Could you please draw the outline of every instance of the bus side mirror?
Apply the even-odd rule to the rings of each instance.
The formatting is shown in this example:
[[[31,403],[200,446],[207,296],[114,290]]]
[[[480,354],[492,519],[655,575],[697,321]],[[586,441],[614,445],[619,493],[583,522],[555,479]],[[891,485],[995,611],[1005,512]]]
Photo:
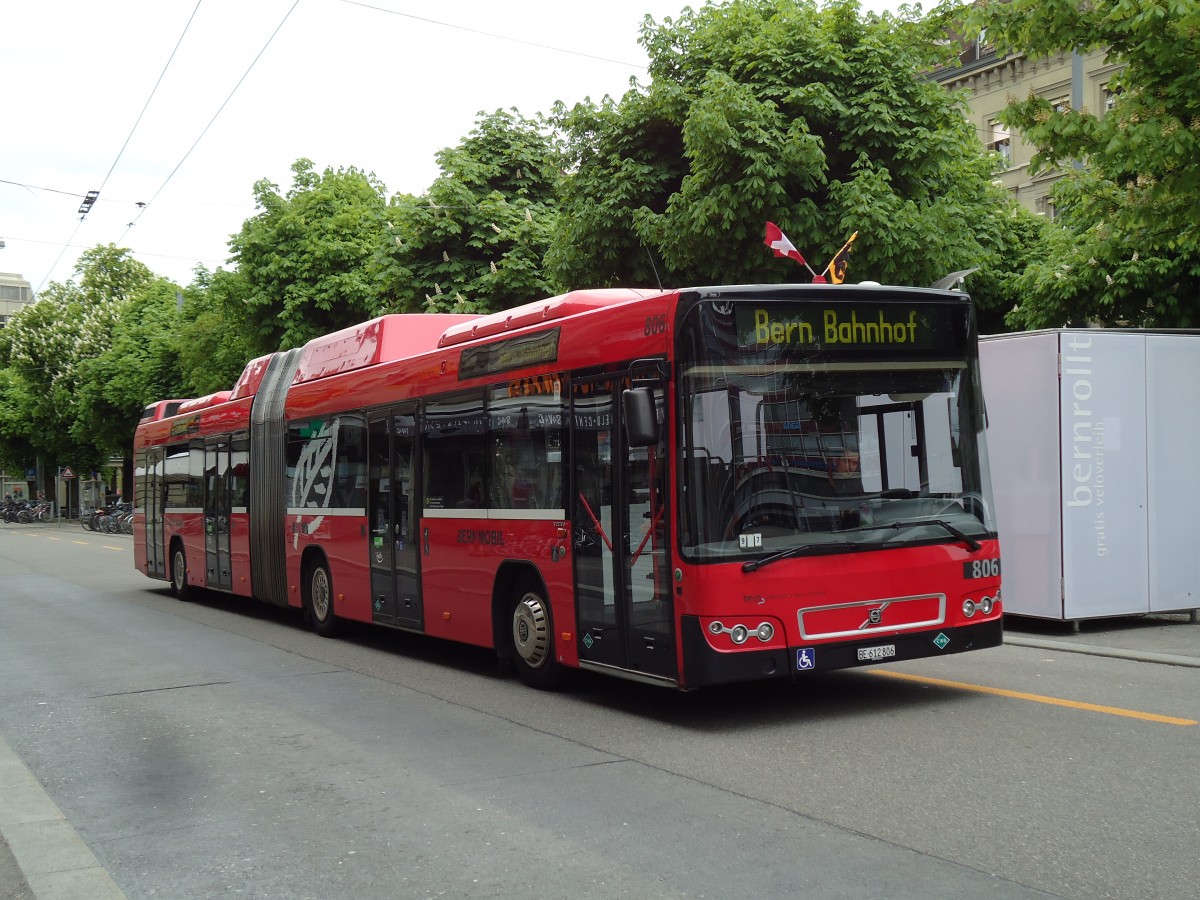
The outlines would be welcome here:
[[[634,388],[623,390],[622,399],[626,430],[630,447],[648,447],[658,444],[658,423],[653,390],[649,388]]]

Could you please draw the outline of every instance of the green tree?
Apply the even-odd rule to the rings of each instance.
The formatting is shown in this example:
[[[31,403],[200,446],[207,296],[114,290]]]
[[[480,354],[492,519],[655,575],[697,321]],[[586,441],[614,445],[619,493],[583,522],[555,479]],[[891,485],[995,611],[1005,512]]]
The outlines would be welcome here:
[[[553,141],[538,121],[525,119],[514,111],[499,110],[480,117],[471,133],[458,146],[440,151],[436,157],[442,172],[424,196],[396,195],[389,204],[395,244],[389,255],[384,291],[390,299],[389,311],[416,312],[487,312],[508,308],[554,293],[554,285],[544,276],[542,262],[556,227],[555,193],[560,177],[561,158]]]
[[[969,29],[985,28],[1001,52],[1023,52],[1035,57],[1060,52],[1107,49],[1110,60],[1124,65],[1109,82],[1112,104],[1105,114],[1087,109],[1054,110],[1045,99],[1033,96],[1011,105],[1002,118],[1037,148],[1030,170],[1057,168],[1064,172],[1052,195],[1059,214],[1049,234],[1045,254],[1029,266],[1017,284],[1025,298],[1011,319],[1023,327],[1045,327],[1086,320],[1100,323],[1194,327],[1200,323],[1200,129],[1200,6],[1192,0],[1128,0],[1080,3],[1075,0],[988,0],[968,16]]]
[[[231,389],[247,363],[254,357],[269,351],[259,348],[251,339],[246,321],[246,309],[241,300],[246,291],[237,272],[219,272],[217,277],[201,266],[195,270],[193,282],[183,291],[184,299],[182,320],[178,326],[174,348],[181,372],[183,395],[189,397],[203,396],[217,391]]]
[[[1034,227],[992,180],[996,170],[964,116],[961,98],[949,95],[926,75],[943,58],[944,20],[907,10],[899,16],[863,14],[855,0],[839,0],[820,9],[810,0],[736,0],[718,7],[690,8],[659,26],[647,17],[640,38],[650,57],[651,84],[631,89],[623,98],[559,109],[558,125],[566,135],[570,172],[560,206],[562,224],[546,263],[552,274],[565,285],[643,283],[652,280],[651,255],[663,280],[678,283],[808,280],[809,276],[770,256],[762,245],[765,221],[776,222],[819,272],[851,233],[858,232],[850,267],[852,279],[926,285],[954,270],[981,267],[971,291],[993,305],[1013,302],[1007,283]]]
[[[91,362],[111,345],[114,329],[130,300],[154,281],[149,269],[131,257],[128,250],[103,244],[83,253],[75,267],[76,280],[49,283],[34,302],[15,315],[5,330],[4,353],[8,373],[0,383],[0,416],[5,422],[0,438],[8,447],[0,452],[6,459],[25,453],[25,465],[30,465],[29,452],[49,463],[95,468],[116,448],[109,432],[96,431],[97,419],[91,404],[95,396],[88,385]]]
[[[167,279],[158,279],[144,287],[124,304],[112,328],[110,341],[98,354],[81,361],[76,403],[78,411],[72,427],[80,440],[86,438],[108,453],[131,459],[133,434],[143,409],[156,400],[181,396],[183,378],[179,363],[178,333],[181,316],[177,303],[178,287]]]
[[[249,338],[258,353],[302,345],[313,337],[335,331],[372,317],[381,306],[379,267],[390,243],[384,187],[374,176],[352,168],[315,172],[311,161],[302,158],[292,165],[293,185],[286,195],[280,195],[278,186],[264,179],[253,185],[258,214],[247,220],[230,241],[231,256],[237,263],[236,271],[217,270],[212,283],[232,305],[243,304]]]

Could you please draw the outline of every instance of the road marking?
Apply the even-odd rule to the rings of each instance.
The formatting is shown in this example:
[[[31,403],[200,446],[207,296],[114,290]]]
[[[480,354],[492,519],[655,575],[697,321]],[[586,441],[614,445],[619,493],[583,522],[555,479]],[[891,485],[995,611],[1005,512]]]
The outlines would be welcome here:
[[[872,674],[898,679],[949,687],[1010,698],[1027,700],[1052,705],[1131,718],[1146,721],[1183,726],[1193,726],[1200,724],[1195,720],[1156,714],[1057,698],[1035,694],[910,674],[884,670],[873,670]]]
[[[72,543],[86,546],[90,543],[86,541],[72,540]]]
[[[115,547],[107,545],[102,545],[103,548],[120,552],[125,548]]]
[[[56,537],[50,536],[46,536],[48,540],[59,542],[61,542],[61,539]]]

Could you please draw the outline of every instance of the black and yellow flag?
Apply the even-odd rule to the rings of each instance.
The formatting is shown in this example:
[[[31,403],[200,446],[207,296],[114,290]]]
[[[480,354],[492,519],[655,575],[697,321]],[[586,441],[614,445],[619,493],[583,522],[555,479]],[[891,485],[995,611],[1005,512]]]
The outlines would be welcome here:
[[[826,268],[831,284],[842,284],[845,280],[851,247],[857,236],[855,231],[833,258]]]

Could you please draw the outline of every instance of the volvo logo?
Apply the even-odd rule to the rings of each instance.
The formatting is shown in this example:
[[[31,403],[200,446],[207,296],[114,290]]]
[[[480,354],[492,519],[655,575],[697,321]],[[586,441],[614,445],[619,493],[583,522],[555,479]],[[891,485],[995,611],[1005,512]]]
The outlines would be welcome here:
[[[875,608],[870,609],[868,617],[859,627],[860,631],[873,626],[879,626],[882,622],[884,612],[892,601],[888,601]]]

